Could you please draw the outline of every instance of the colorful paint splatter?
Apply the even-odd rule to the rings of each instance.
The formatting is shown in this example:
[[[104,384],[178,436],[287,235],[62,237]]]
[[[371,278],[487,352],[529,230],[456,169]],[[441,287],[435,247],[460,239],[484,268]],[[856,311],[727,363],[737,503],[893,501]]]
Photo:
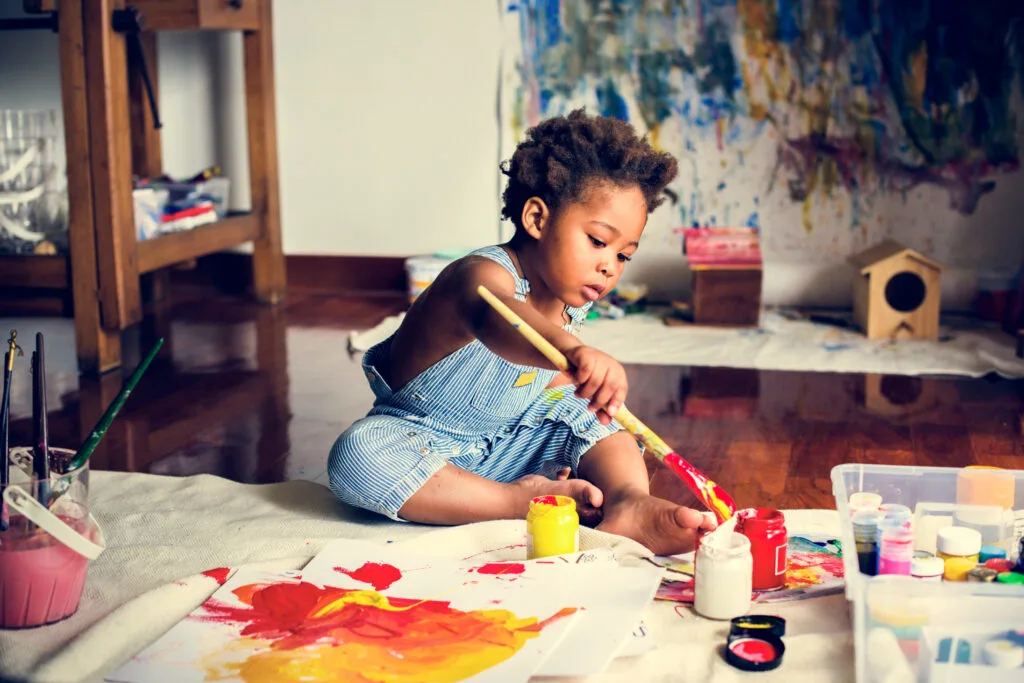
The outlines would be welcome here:
[[[894,2],[794,0],[511,0],[506,6],[506,33],[511,49],[502,92],[505,135],[518,142],[527,126],[579,106],[631,121],[681,160],[677,208],[682,226],[744,225],[760,228],[765,201],[781,198],[800,209],[794,215],[809,233],[820,222],[842,222],[864,231],[887,218],[878,203],[887,197],[905,203],[910,194],[932,188],[960,215],[973,214],[1002,173],[1019,168],[1021,133],[1013,107],[1024,80],[1024,3],[992,0],[967,3],[939,0]]]
[[[445,601],[390,598],[377,592],[320,586],[300,580],[242,585],[232,591],[243,606],[209,600],[204,606],[204,612],[190,619],[238,627],[242,640],[234,647],[205,661],[206,681],[242,680],[248,683],[331,680],[373,683],[424,680],[443,682],[464,680],[510,658],[548,625],[576,611],[566,607],[544,621],[519,617],[505,609],[459,611]],[[248,655],[239,662],[232,649]]]

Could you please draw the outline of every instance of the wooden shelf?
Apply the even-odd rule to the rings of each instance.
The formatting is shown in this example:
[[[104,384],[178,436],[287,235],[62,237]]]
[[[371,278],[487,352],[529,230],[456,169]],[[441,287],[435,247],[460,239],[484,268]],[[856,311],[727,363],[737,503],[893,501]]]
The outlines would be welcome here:
[[[131,5],[142,11],[145,19],[144,29],[149,31],[170,30],[260,30],[261,26],[261,0],[132,0]]]
[[[4,254],[0,256],[0,287],[67,290],[70,282],[68,257],[63,255]]]
[[[255,240],[260,237],[261,227],[257,217],[248,213],[232,215],[221,221],[193,229],[161,236],[138,242],[138,269],[140,273],[146,273],[212,253],[229,249]]]

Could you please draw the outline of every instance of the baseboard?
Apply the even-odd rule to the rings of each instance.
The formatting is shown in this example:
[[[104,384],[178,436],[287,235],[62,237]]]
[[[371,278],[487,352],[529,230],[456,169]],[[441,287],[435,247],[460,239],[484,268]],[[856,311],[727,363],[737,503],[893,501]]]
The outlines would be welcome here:
[[[374,256],[286,255],[287,287],[293,291],[328,293],[407,293],[407,280],[404,257]],[[252,286],[252,254],[225,252],[198,258],[194,268],[174,270],[172,280],[179,284],[210,285],[231,292],[247,291]]]

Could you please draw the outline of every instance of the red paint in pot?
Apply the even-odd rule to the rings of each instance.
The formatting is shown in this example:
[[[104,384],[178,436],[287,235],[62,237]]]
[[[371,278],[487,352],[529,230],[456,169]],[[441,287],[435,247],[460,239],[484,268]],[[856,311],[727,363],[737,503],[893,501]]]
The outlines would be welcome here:
[[[756,663],[765,663],[773,661],[777,658],[778,654],[775,648],[765,640],[747,637],[734,640],[728,646],[733,653],[745,660]]]
[[[736,532],[747,536],[750,541],[753,560],[753,578],[752,585],[754,590],[775,590],[784,587],[787,567],[787,532],[784,515],[778,510],[767,508],[751,508],[736,512]]]

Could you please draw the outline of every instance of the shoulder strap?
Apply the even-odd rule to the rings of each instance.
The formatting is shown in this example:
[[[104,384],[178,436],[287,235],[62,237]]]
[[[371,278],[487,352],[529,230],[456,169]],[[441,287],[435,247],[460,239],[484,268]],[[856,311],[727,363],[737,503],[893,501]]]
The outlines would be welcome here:
[[[506,250],[499,245],[493,245],[472,251],[470,255],[480,256],[491,259],[506,269],[512,275],[515,282],[516,293],[516,298],[521,301],[525,301],[530,290],[528,281],[519,276],[514,264]]]

